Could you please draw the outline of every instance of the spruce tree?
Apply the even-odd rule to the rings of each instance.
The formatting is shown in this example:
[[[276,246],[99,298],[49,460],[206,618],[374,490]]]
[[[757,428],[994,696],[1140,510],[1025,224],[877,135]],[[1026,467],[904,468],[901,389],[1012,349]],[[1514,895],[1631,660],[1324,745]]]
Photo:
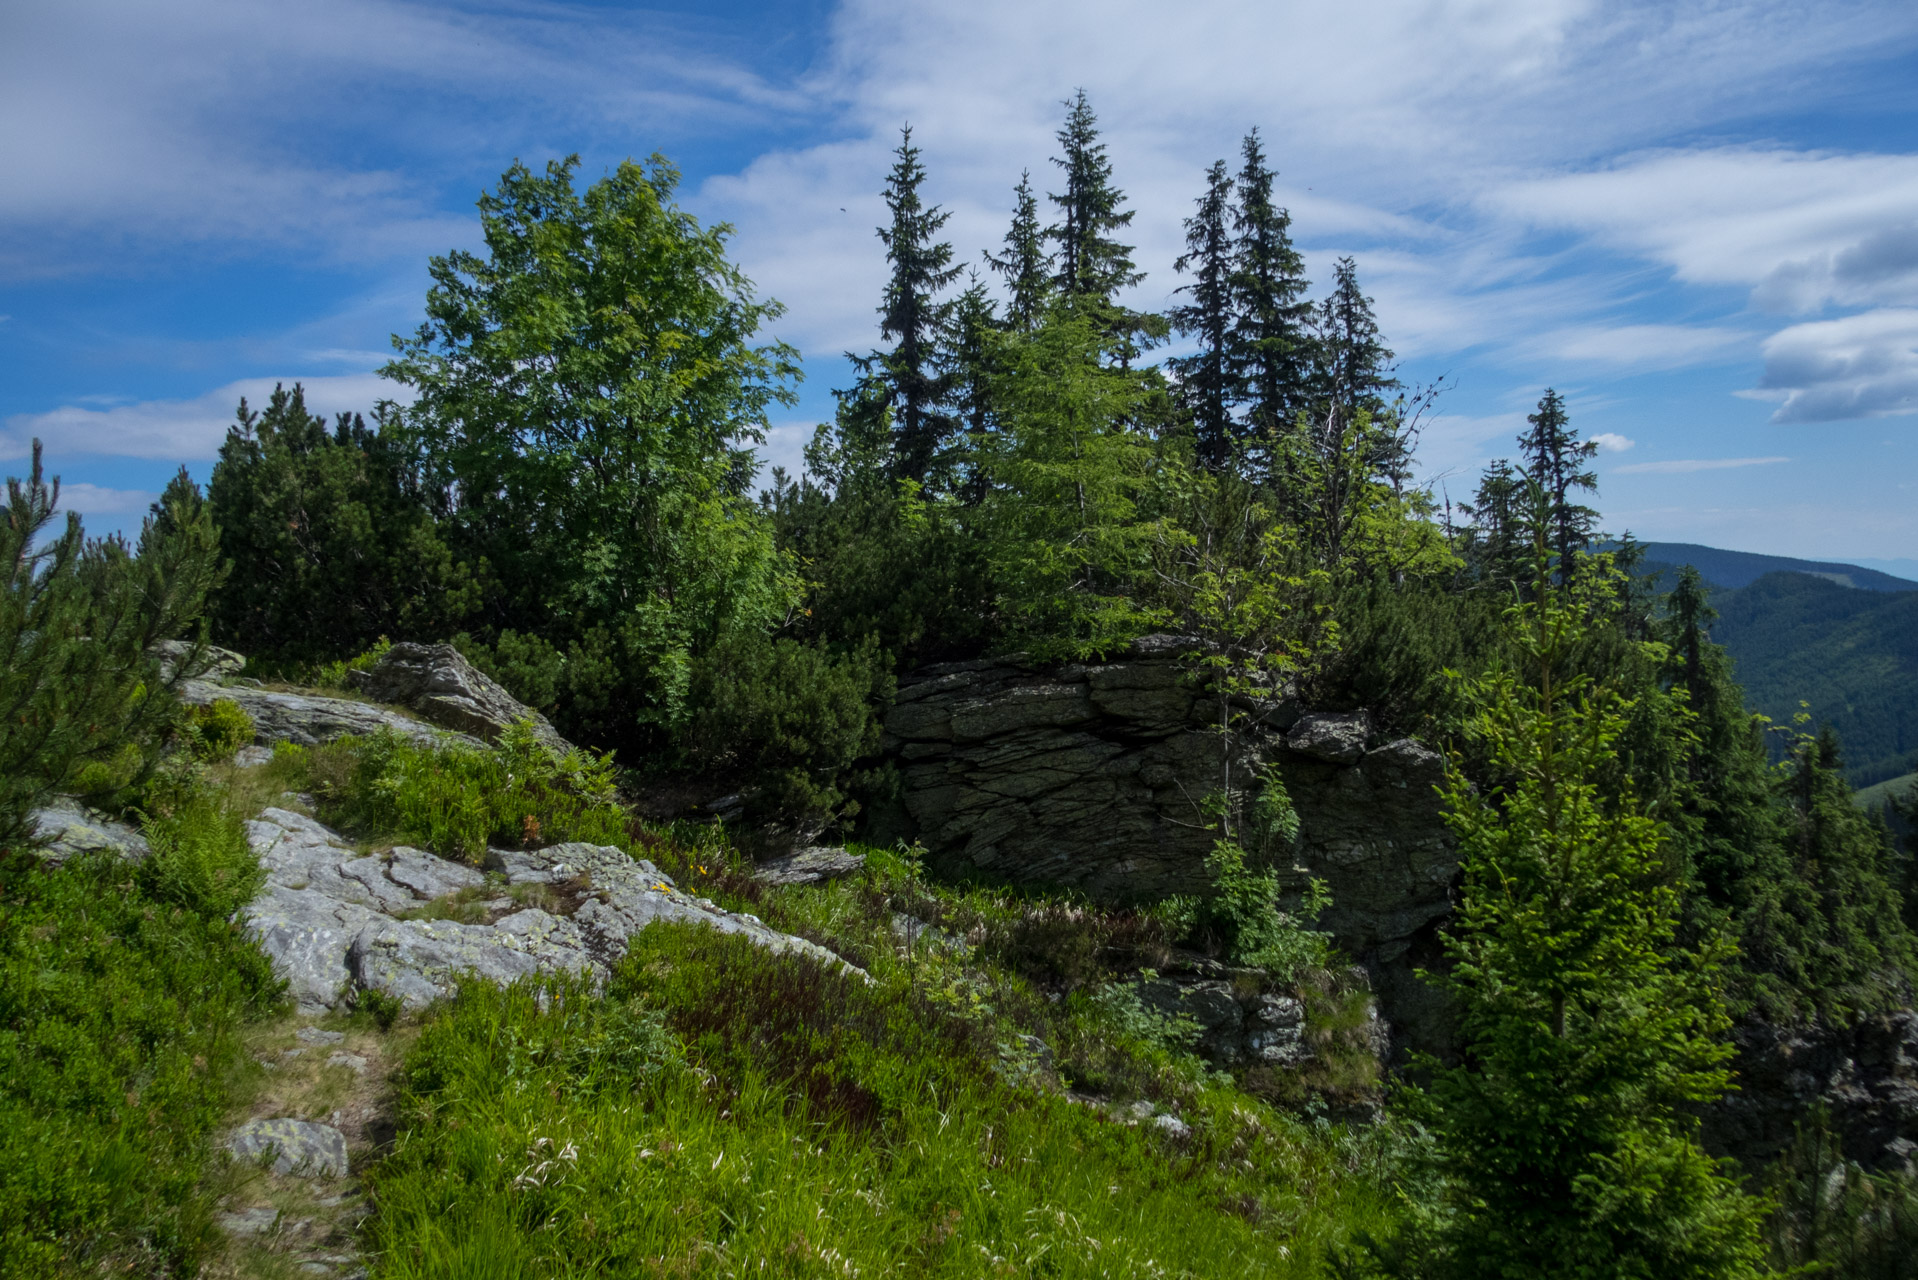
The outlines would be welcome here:
[[[958,428],[964,433],[963,475],[954,474],[955,486],[973,503],[983,496],[985,473],[979,463],[983,442],[993,423],[992,377],[995,367],[993,337],[1002,328],[995,304],[984,283],[974,274],[967,287],[955,301],[940,352],[940,369],[949,382],[951,403]]]
[[[1059,245],[1055,285],[1062,293],[1108,306],[1117,292],[1143,279],[1143,273],[1133,269],[1132,246],[1116,242],[1113,233],[1130,225],[1135,212],[1121,209],[1126,197],[1113,183],[1112,167],[1085,92],[1081,88],[1067,104],[1069,115],[1057,135],[1063,153],[1053,161],[1065,174],[1065,192],[1048,196],[1059,209],[1060,221],[1044,233]]]
[[[1487,467],[1471,502],[1460,506],[1473,523],[1466,560],[1475,580],[1499,588],[1516,581],[1521,572],[1525,545],[1523,522],[1524,482],[1507,459],[1498,459]]]
[[[987,262],[1004,277],[1008,295],[1006,325],[1015,332],[1030,332],[1038,323],[1052,291],[1052,258],[1045,248],[1046,234],[1039,222],[1037,201],[1026,170],[1015,190],[1015,207],[1012,222],[1004,240],[1004,253],[1000,255],[986,254]]]
[[[952,303],[938,301],[938,294],[957,278],[961,269],[951,265],[952,246],[934,238],[951,215],[938,206],[926,207],[920,193],[926,175],[906,125],[884,195],[893,219],[890,227],[878,229],[891,269],[881,309],[881,336],[894,342],[892,349],[860,362],[867,371],[878,368],[888,389],[893,418],[895,473],[922,482],[953,422],[944,405],[952,389],[951,376],[940,368],[936,353],[952,313]]]
[[[1388,407],[1385,395],[1401,386],[1392,373],[1394,353],[1383,345],[1370,297],[1365,296],[1358,282],[1354,259],[1345,256],[1336,263],[1334,288],[1321,302],[1314,316],[1315,387],[1320,404],[1315,417],[1331,410],[1347,416],[1363,410],[1378,418]]]
[[[1269,441],[1292,428],[1299,412],[1307,408],[1312,367],[1311,306],[1303,297],[1308,286],[1301,258],[1291,243],[1289,212],[1272,201],[1275,175],[1267,163],[1255,128],[1242,143],[1242,166],[1237,180],[1238,202],[1234,218],[1235,260],[1231,283],[1234,325],[1231,337],[1234,373],[1246,402],[1245,432],[1255,440]]]
[[[1570,427],[1564,400],[1555,390],[1548,388],[1528,422],[1531,428],[1518,438],[1528,476],[1543,489],[1550,502],[1550,544],[1558,559],[1560,582],[1566,581],[1575,564],[1575,553],[1588,549],[1596,529],[1598,511],[1572,501],[1573,490],[1597,493],[1596,474],[1586,465],[1596,452],[1596,444],[1580,441],[1575,430]]]
[[[1175,262],[1176,271],[1193,274],[1195,280],[1177,291],[1189,295],[1189,302],[1173,309],[1169,317],[1175,330],[1198,338],[1198,350],[1193,354],[1167,361],[1180,380],[1180,395],[1191,418],[1200,466],[1219,472],[1230,462],[1236,445],[1232,409],[1238,388],[1234,369],[1232,295],[1234,268],[1230,228],[1233,181],[1222,159],[1209,167],[1205,193],[1198,199],[1196,212],[1185,220],[1187,252]]]

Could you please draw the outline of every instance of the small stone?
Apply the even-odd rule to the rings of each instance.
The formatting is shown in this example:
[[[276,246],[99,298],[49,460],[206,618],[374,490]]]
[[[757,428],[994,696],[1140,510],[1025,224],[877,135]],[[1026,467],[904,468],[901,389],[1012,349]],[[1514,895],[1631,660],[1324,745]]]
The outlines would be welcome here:
[[[271,1207],[257,1207],[243,1210],[220,1212],[216,1216],[219,1225],[227,1234],[235,1236],[262,1235],[273,1229],[280,1217],[279,1211]]]
[[[308,1026],[297,1029],[296,1037],[306,1044],[319,1046],[339,1044],[344,1040],[344,1033]]]
[[[1316,713],[1302,716],[1287,736],[1286,743],[1291,750],[1334,763],[1345,764],[1356,763],[1364,753],[1365,742],[1370,733],[1370,716],[1363,711],[1350,713]]]
[[[229,1140],[228,1147],[237,1158],[247,1161],[259,1160],[271,1153],[274,1173],[308,1177],[343,1177],[349,1172],[345,1137],[337,1128],[289,1118],[250,1121],[240,1126]]]
[[[327,1061],[327,1066],[346,1067],[352,1070],[357,1074],[364,1074],[368,1066],[368,1060],[362,1056],[342,1051],[337,1051],[330,1055]]]
[[[819,883],[851,874],[860,870],[865,862],[864,856],[851,853],[843,847],[811,847],[761,864],[755,869],[754,877],[764,883],[779,886]]]
[[[233,761],[236,766],[245,768],[256,767],[272,762],[274,752],[271,748],[255,744],[251,744],[242,747],[234,754]]]
[[[283,1059],[292,1059],[302,1056],[305,1050],[299,1047],[294,1047],[283,1050],[279,1056]]]

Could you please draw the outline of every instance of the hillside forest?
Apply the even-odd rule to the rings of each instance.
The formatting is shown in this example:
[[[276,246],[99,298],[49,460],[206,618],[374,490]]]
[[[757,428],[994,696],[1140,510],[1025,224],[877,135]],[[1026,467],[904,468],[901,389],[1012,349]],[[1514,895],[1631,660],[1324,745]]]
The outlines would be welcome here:
[[[293,1044],[289,995],[244,922],[264,876],[245,825],[272,804],[302,806],[369,855],[414,846],[454,861],[563,839],[611,847],[850,965],[769,952],[695,927],[653,925],[597,983],[560,974],[468,985],[421,1010],[365,993],[326,1023],[389,1069],[392,1099],[341,1231],[371,1276],[848,1275],[1674,1277],[1914,1275],[1918,1206],[1909,1174],[1856,1159],[1816,1105],[1775,1160],[1739,1163],[1707,1148],[1700,1119],[1736,1090],[1748,1029],[1854,1027],[1909,1014],[1914,958],[1912,853],[1853,798],[1844,742],[1829,728],[1756,714],[1716,636],[1787,600],[1713,594],[1694,568],[1654,576],[1638,547],[1599,528],[1592,446],[1555,390],[1464,501],[1445,504],[1417,479],[1419,430],[1442,388],[1403,384],[1354,259],[1309,281],[1261,134],[1201,171],[1168,312],[1135,311],[1131,211],[1085,95],[1069,99],[1049,165],[1009,176],[1004,243],[976,264],[956,258],[909,127],[892,156],[876,336],[794,474],[758,470],[770,413],[795,399],[801,353],[765,335],[782,313],[727,258],[727,234],[677,205],[678,173],[658,155],[586,182],[575,159],[509,169],[478,204],[485,249],[432,258],[424,321],[381,370],[406,396],[323,420],[294,385],[239,411],[204,490],[181,470],[136,540],[88,539],[42,468],[9,483],[0,550],[0,1253],[10,1274],[279,1274],[215,1212],[268,1174],[225,1156],[221,1137],[249,1100],[294,1078],[259,1046]],[[948,874],[909,840],[867,843],[902,788],[883,717],[911,672],[990,657],[1047,669],[1120,657],[1143,636],[1173,636],[1227,763],[1190,815],[1207,832],[1206,893],[1105,899]],[[1374,742],[1411,738],[1443,752],[1443,822],[1459,856],[1452,911],[1424,977],[1453,1011],[1454,1050],[1381,1062],[1352,1047],[1364,1000],[1291,856],[1299,819],[1274,773],[1230,767],[1283,699],[1326,713],[1366,711]],[[561,754],[514,736],[489,752],[351,736],[236,763],[256,728],[230,704],[183,705],[177,689],[219,645],[268,689],[332,691],[402,642],[445,642],[579,748]],[[1171,955],[1199,957],[1262,992],[1296,992],[1322,1047],[1297,1077],[1217,1070],[1194,1056],[1195,1030],[1137,997]],[[60,796],[140,829],[151,855],[44,857],[34,818]],[[864,853],[858,876],[814,887],[768,890],[755,864],[824,844]],[[894,945],[902,912],[965,941],[948,949]]]

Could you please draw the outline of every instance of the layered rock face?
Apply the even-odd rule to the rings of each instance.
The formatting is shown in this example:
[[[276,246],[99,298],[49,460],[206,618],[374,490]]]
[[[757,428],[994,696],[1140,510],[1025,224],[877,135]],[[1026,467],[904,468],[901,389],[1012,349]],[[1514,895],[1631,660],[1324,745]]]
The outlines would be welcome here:
[[[1216,834],[1205,827],[1199,804],[1221,786],[1223,740],[1209,727],[1217,711],[1178,659],[1193,643],[1176,637],[1146,637],[1122,660],[1044,668],[993,660],[931,666],[904,679],[886,719],[887,747],[903,773],[903,812],[876,824],[875,837],[917,837],[937,866],[1017,882],[1059,884],[1107,901],[1145,900],[1206,888],[1205,860]],[[1240,786],[1266,764],[1276,765],[1302,821],[1296,860],[1331,888],[1333,905],[1320,922],[1368,971],[1400,1046],[1444,1051],[1445,1022],[1435,994],[1412,975],[1431,950],[1435,926],[1448,912],[1456,859],[1434,789],[1443,772],[1439,755],[1408,738],[1374,745],[1364,715],[1311,715],[1292,702],[1265,707],[1263,731],[1234,745],[1233,775]]]

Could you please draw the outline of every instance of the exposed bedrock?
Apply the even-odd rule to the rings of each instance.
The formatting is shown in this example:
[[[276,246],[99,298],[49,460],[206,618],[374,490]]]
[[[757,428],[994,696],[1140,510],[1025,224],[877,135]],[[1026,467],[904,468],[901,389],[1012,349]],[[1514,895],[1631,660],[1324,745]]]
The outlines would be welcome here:
[[[487,862],[494,875],[409,847],[363,856],[327,827],[298,813],[270,807],[248,825],[249,839],[267,873],[267,884],[240,916],[306,1013],[349,1004],[358,990],[374,990],[414,1009],[449,994],[467,974],[503,983],[540,972],[578,971],[602,976],[626,950],[630,937],[657,921],[690,922],[740,936],[773,952],[806,954],[835,967],[852,968],[823,948],[679,890],[658,867],[611,847],[569,842],[531,851],[491,850]],[[468,920],[432,918],[428,907],[464,893],[473,899]]]
[[[930,666],[905,678],[886,718],[887,748],[903,774],[902,804],[873,822],[874,838],[917,837],[937,866],[1017,882],[1062,884],[1107,901],[1145,900],[1205,888],[1204,860],[1216,836],[1202,824],[1199,803],[1220,786],[1222,745],[1208,721],[1217,712],[1177,658],[1192,643],[1175,637],[1146,637],[1122,660],[1042,668],[1004,659]],[[1235,748],[1234,774],[1241,781],[1268,763],[1276,765],[1302,821],[1296,861],[1329,884],[1334,904],[1320,922],[1367,971],[1395,1033],[1395,1048],[1446,1049],[1445,1018],[1436,994],[1413,975],[1429,959],[1437,924],[1448,912],[1457,859],[1434,791],[1443,771],[1439,755],[1410,738],[1377,743],[1364,714],[1312,714],[1288,700],[1266,706],[1262,733]]]

